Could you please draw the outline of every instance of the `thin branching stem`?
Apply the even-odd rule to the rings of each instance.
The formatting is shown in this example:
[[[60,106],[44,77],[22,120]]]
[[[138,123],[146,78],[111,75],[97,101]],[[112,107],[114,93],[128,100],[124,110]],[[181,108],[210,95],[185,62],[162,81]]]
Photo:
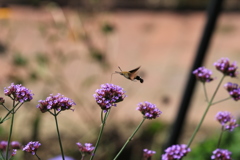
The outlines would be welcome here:
[[[54,115],[56,127],[58,136],[59,144],[61,152],[62,158],[62,160],[65,160],[63,149],[60,135],[60,131],[59,130],[57,116],[56,109],[54,109]]]
[[[104,118],[102,122],[101,128],[99,133],[97,141],[95,145],[95,149],[94,149],[92,154],[90,158],[90,160],[93,160],[94,157],[99,144],[100,140],[102,136],[103,131],[106,121],[111,109],[109,109],[105,114]]]
[[[139,129],[145,120],[147,118],[144,117],[140,123],[132,134],[125,143],[121,149],[118,153],[113,160],[116,160],[119,156],[126,146],[132,139]]]
[[[224,127],[223,125],[221,131],[220,136],[218,141],[217,148],[221,147],[220,146],[222,137],[224,131]]]
[[[209,102],[208,103],[207,107],[200,121],[191,137],[188,143],[188,147],[190,147],[191,144],[196,135],[202,124],[209,109],[212,104],[213,101],[217,93],[222,82],[225,77],[225,75],[223,75],[217,87],[216,88],[216,89],[211,98]]]
[[[13,129],[14,117],[15,113],[14,110],[16,106],[15,105],[15,100],[13,100],[13,106],[12,104],[13,107],[11,111],[12,116],[11,119],[10,129],[8,138],[8,142],[6,150],[6,160],[8,159],[8,156],[10,144],[12,133]]]
[[[214,105],[221,102],[231,99],[233,97],[229,97],[224,99],[223,99],[213,103],[211,104]]]
[[[206,88],[206,83],[204,82],[203,84],[204,92],[207,103],[209,103],[209,101]]]
[[[37,154],[36,152],[35,155],[38,159],[38,160],[42,160],[41,159]]]

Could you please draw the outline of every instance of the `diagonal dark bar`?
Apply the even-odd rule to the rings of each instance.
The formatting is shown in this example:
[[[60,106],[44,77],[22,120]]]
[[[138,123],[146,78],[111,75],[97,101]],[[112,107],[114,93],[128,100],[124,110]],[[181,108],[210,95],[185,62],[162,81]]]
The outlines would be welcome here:
[[[183,128],[184,123],[192,96],[195,88],[196,80],[193,74],[192,75],[192,71],[201,66],[203,63],[204,58],[207,52],[208,47],[215,27],[217,19],[220,13],[223,0],[211,0],[208,9],[207,15],[207,19],[199,45],[198,49],[197,50],[195,59],[189,74],[189,78],[187,82],[185,90],[179,108],[179,112],[178,110],[177,115],[172,128],[170,132],[169,137],[167,142],[164,146],[163,149],[164,149],[174,144],[177,144]]]

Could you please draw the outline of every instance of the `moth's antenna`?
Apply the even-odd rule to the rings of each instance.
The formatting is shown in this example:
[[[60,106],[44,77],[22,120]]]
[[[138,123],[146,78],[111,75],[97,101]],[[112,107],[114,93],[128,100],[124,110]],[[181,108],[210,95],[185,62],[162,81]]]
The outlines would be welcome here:
[[[118,67],[122,73],[122,71],[121,68],[118,66]]]

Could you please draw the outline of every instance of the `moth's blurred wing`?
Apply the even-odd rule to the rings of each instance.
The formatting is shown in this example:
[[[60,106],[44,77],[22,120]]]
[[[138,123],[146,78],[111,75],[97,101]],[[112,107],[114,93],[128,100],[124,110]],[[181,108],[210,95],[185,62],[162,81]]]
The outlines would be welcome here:
[[[129,79],[134,80],[137,75],[138,69],[139,71],[140,66],[134,69],[129,71],[130,73]]]

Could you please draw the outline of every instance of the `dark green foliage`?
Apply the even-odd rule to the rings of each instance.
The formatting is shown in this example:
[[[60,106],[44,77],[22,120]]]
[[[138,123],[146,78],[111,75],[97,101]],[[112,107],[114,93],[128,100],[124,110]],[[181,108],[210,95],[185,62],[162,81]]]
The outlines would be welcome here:
[[[113,24],[106,22],[105,22],[101,27],[102,32],[105,34],[109,34],[114,32],[115,30],[115,28]]]
[[[191,148],[192,151],[183,159],[186,160],[193,160],[191,159],[197,160],[201,160],[210,159],[212,153],[217,147],[218,140],[220,133],[210,137],[193,148]],[[240,159],[240,149],[239,145],[240,139],[240,128],[238,127],[232,132],[225,131],[224,135],[223,133],[223,138],[221,142],[221,144],[219,148],[224,149],[226,149],[232,152],[232,159],[236,159],[234,160]]]
[[[14,54],[13,59],[13,64],[16,66],[26,66],[28,63],[28,59],[20,53],[18,52]]]

